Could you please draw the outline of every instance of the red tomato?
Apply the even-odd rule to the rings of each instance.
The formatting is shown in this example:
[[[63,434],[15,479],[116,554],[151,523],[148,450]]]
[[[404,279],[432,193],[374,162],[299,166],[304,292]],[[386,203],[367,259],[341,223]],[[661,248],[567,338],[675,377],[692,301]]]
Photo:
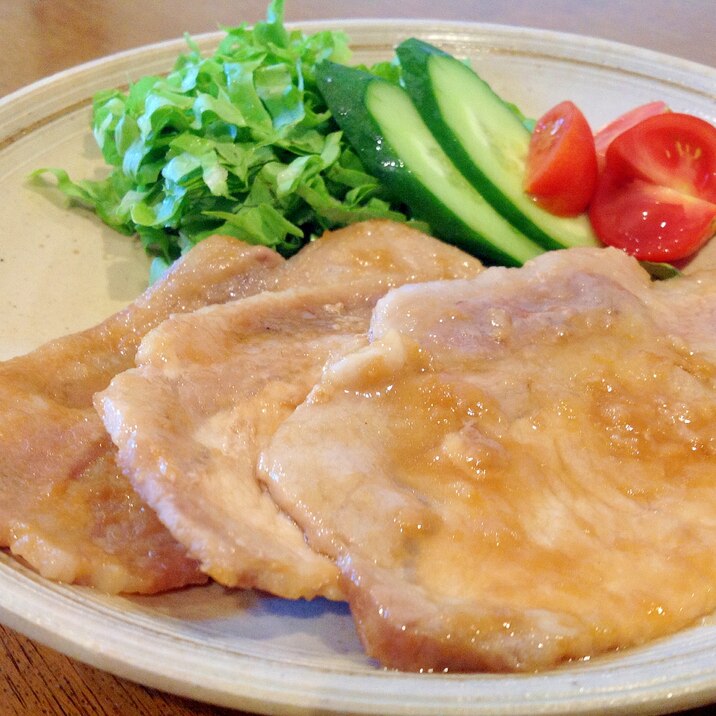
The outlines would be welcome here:
[[[524,184],[524,189],[536,199],[537,203],[552,213],[564,216],[576,215],[584,211],[590,202],[596,185],[598,173],[596,154],[592,132],[584,115],[572,102],[567,101],[559,104],[547,112],[536,124],[529,146]]]
[[[670,112],[647,118],[614,139],[607,150],[605,166],[590,208],[590,218],[596,233],[605,244],[620,248],[640,259],[655,261],[674,261],[685,258],[697,251],[716,231],[716,128],[693,116]]]
[[[649,117],[664,113],[669,111],[668,105],[662,101],[654,101],[634,108],[625,113],[609,123],[597,131],[594,136],[595,146],[599,166],[602,168],[604,164],[606,151],[608,147],[615,138],[638,123]]]
[[[610,172],[607,167],[601,178],[589,210],[590,220],[597,235],[605,244],[621,249],[640,260],[674,262],[692,255],[711,237],[716,229],[716,204],[683,194],[675,190],[636,179],[625,182]]]
[[[607,153],[607,160],[611,167],[628,178],[639,178],[652,183],[675,189],[683,193],[716,203],[716,127],[695,116],[678,113],[665,113],[648,118],[622,134],[613,141]]]

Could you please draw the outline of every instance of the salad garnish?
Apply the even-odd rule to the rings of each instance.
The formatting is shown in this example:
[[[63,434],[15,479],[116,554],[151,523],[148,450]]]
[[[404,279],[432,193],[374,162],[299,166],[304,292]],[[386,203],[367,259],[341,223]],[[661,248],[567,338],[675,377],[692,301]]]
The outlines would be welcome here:
[[[206,57],[192,38],[168,75],[143,77],[125,89],[109,89],[94,96],[91,129],[110,171],[103,180],[71,179],[63,168],[38,168],[33,177],[53,176],[60,190],[122,234],[137,235],[153,260],[152,279],[201,239],[217,233],[273,248],[287,256],[324,231],[367,219],[383,218],[411,223],[490,262],[518,265],[544,250],[603,244],[617,247],[643,261],[654,276],[674,275],[664,264],[689,258],[715,234],[716,220],[716,127],[700,118],[673,111],[660,99],[632,109],[594,134],[578,106],[564,100],[535,121],[499,95],[464,62],[423,41],[411,37],[398,45],[393,59],[366,67],[348,67],[351,58],[346,35],[338,30],[303,34],[284,25],[284,0],[270,0],[265,22],[228,28],[215,51]]]

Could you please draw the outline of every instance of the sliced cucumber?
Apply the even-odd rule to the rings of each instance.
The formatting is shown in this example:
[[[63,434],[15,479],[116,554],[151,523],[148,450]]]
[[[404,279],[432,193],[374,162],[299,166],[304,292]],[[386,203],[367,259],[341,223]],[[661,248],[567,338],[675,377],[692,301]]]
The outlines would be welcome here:
[[[519,265],[544,251],[541,246],[527,238],[500,214],[460,173],[441,148],[420,116],[404,89],[360,70],[328,62],[318,65],[316,77],[320,89],[333,115],[369,172],[376,176],[396,198],[410,207],[415,216],[429,223],[435,235],[489,261],[510,265]]]
[[[475,72],[462,62],[432,45],[413,38],[400,43],[396,51],[401,64],[405,86],[417,109],[445,152],[474,187],[504,216],[526,235],[547,249],[556,249],[574,246],[599,245],[586,216],[558,217],[540,208],[522,189],[530,134],[516,113]]]

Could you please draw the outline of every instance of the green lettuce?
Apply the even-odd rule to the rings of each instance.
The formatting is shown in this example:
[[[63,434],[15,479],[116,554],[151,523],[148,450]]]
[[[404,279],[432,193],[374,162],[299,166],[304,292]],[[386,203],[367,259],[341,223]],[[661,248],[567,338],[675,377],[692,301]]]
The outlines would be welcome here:
[[[335,123],[314,81],[314,67],[325,58],[344,63],[351,59],[345,34],[328,30],[309,35],[284,27],[284,0],[269,3],[266,22],[223,29],[225,34],[215,52],[206,58],[189,36],[186,49],[167,76],[148,76],[132,84],[127,91],[112,89],[98,93],[93,100],[92,131],[110,172],[101,180],[72,180],[62,168],[38,169],[34,177],[53,176],[59,189],[73,202],[92,209],[103,222],[126,235],[137,235],[148,253],[156,258],[151,272],[158,274],[186,250],[210,234],[223,233],[250,243],[267,245],[288,256],[322,231],[372,217],[408,221],[405,207],[392,204],[378,181],[366,172]],[[393,63],[379,63],[370,70],[396,82],[399,70]]]

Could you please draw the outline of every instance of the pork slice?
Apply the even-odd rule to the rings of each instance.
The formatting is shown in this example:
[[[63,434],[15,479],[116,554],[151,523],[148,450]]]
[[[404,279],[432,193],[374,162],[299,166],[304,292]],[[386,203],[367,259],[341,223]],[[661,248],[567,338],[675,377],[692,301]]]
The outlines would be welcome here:
[[[97,398],[97,407],[118,450],[120,463],[136,489],[208,574],[223,585],[256,588],[289,598],[341,597],[335,563],[307,547],[302,532],[278,509],[256,478],[256,458],[278,425],[300,404],[320,376],[325,362],[364,343],[372,308],[389,287],[406,281],[476,275],[482,266],[461,252],[413,230],[385,222],[372,222],[329,233],[289,260],[279,274],[273,292],[171,318],[146,336],[137,355],[137,368],[117,376]]]
[[[438,241],[401,223],[384,220],[371,220],[354,224],[341,230],[327,232],[301,249],[296,255],[292,256],[274,276],[273,289],[282,289],[300,286],[341,285],[354,281],[361,281],[367,276],[385,291],[396,286],[430,280],[449,278],[470,278],[481,270],[481,265],[475,258],[456,248]]]
[[[284,260],[268,249],[248,246],[229,238],[212,237],[199,244],[162,279],[124,310],[88,330],[51,341],[31,353],[0,363],[0,542],[48,578],[94,586],[108,592],[153,592],[207,580],[205,576],[135,492],[116,464],[115,449],[92,405],[93,393],[106,387],[113,375],[133,365],[136,349],[143,335],[171,314],[261,291]]]
[[[280,425],[262,456],[263,476],[275,501],[302,527],[312,548],[337,560],[357,627],[368,653],[388,667],[410,670],[533,671],[635,645],[685,627],[716,608],[716,400],[715,335],[716,273],[652,283],[635,261],[614,250],[576,249],[546,254],[520,269],[489,269],[474,279],[411,285],[391,291],[375,308],[370,344],[332,363],[304,403]],[[698,304],[705,323],[692,318]]]

